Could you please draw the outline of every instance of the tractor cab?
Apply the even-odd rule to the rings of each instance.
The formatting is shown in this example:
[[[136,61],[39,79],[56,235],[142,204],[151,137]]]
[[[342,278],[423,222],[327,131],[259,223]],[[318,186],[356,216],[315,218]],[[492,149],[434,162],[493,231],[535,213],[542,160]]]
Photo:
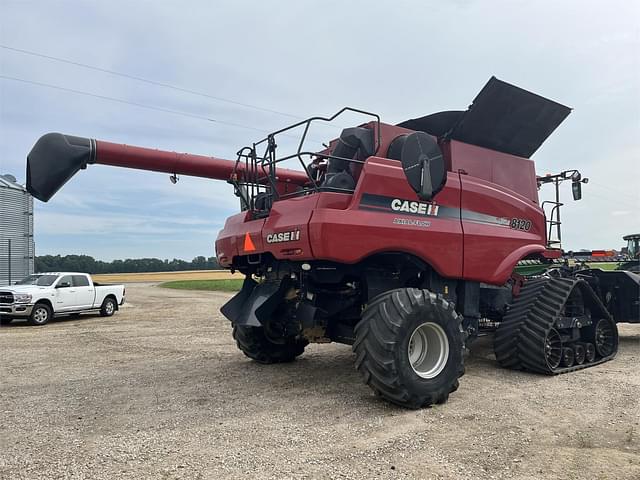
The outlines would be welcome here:
[[[640,273],[640,234],[631,234],[623,237],[627,244],[623,249],[623,254],[626,249],[627,260],[618,266],[617,270],[622,270],[631,272]]]
[[[626,251],[630,259],[638,259],[640,256],[640,234],[633,234],[629,235],[623,236],[623,240],[627,241]]]

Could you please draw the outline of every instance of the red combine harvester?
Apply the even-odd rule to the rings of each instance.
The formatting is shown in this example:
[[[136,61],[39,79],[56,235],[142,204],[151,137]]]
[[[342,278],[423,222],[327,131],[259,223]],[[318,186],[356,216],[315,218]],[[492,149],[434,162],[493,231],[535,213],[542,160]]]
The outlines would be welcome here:
[[[569,108],[492,77],[467,111],[446,111],[392,125],[385,124],[374,114],[346,107],[331,118],[315,117],[276,132],[238,152],[237,161],[147,149],[58,134],[45,134],[28,154],[27,187],[36,198],[47,202],[77,171],[93,163],[226,180],[233,184],[243,211],[229,218],[215,243],[220,265],[247,275],[241,291],[220,309],[233,325],[233,335],[241,351],[260,363],[290,362],[303,353],[308,342],[352,344],[358,370],[375,393],[403,407],[416,408],[446,401],[464,372],[463,353],[467,341],[495,328],[495,354],[501,366],[546,374],[564,373],[612,360],[618,349],[617,321],[638,321],[638,293],[640,278],[628,272],[576,271],[560,268],[538,277],[525,278],[513,273],[517,262],[524,259],[557,259],[562,253],[547,235],[546,217],[538,198],[538,186],[551,180],[536,176],[532,155],[570,112]],[[345,130],[322,151],[304,151],[310,125],[333,120],[346,111],[370,118],[366,123]],[[294,128],[303,129],[299,145],[294,155],[278,155],[278,136],[289,135]],[[575,197],[579,198],[581,175],[576,171],[563,179],[572,179]],[[286,160],[300,162],[302,171],[281,168]],[[559,214],[552,214],[549,229],[559,227]]]

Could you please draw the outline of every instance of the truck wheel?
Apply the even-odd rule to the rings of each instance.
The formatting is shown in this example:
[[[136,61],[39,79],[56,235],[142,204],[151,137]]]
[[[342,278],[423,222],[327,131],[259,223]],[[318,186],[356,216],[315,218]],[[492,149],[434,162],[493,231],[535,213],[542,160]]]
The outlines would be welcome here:
[[[266,336],[262,327],[255,327],[234,325],[233,330],[233,337],[236,341],[238,348],[248,357],[259,363],[264,364],[284,363],[291,362],[298,356],[302,354],[308,342],[305,340],[291,339],[281,344],[271,342]]]
[[[117,307],[114,299],[110,297],[109,297],[104,300],[100,310],[100,315],[104,317],[108,317],[112,316],[115,312]]]
[[[373,391],[388,400],[403,407],[416,409],[436,403],[445,403],[450,393],[458,389],[458,378],[464,374],[463,355],[465,335],[461,327],[462,317],[455,312],[454,306],[441,296],[425,290],[408,288],[393,290],[377,297],[368,305],[355,329],[356,338],[353,347],[356,357],[356,368]]]
[[[49,322],[52,317],[52,309],[47,304],[43,303],[37,303],[33,308],[32,312],[28,320],[29,325],[39,326],[43,325]]]

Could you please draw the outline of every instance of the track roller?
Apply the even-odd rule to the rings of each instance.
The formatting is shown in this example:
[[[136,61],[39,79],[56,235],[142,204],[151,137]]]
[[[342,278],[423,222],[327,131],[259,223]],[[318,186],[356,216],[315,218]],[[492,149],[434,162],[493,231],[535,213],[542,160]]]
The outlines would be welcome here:
[[[574,363],[577,365],[582,365],[585,361],[586,355],[585,351],[585,347],[580,343],[576,343],[573,348],[574,354]]]
[[[574,364],[575,358],[575,354],[574,350],[570,347],[564,347],[562,350],[562,356],[561,363],[563,367],[572,367]]]
[[[590,363],[594,361],[596,357],[596,353],[594,344],[590,343],[586,343],[584,344],[585,352],[585,362]]]

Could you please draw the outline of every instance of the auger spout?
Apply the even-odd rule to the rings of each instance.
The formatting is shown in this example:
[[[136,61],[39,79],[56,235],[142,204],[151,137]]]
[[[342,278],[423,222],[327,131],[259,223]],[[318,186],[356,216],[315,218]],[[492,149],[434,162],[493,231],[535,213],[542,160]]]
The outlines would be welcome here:
[[[85,168],[90,164],[99,164],[222,180],[229,180],[233,174],[242,175],[246,164],[214,157],[166,151],[114,143],[98,140],[55,133],[47,133],[40,138],[27,156],[27,189],[37,199],[46,202],[69,180],[80,170]],[[302,186],[309,182],[306,172],[278,168],[275,181],[279,183],[289,183]],[[264,177],[264,183],[269,181]]]

